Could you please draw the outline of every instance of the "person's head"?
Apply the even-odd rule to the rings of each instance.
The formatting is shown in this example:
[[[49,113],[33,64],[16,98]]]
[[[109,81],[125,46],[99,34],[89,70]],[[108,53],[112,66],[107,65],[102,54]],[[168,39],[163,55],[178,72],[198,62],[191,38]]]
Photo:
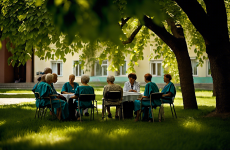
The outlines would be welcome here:
[[[111,75],[110,74],[107,78],[107,83],[114,83],[115,79],[115,77]]]
[[[170,82],[170,81],[172,78],[170,74],[165,74],[164,77],[164,82],[166,83]]]
[[[58,77],[56,73],[52,73],[53,75],[53,83],[56,83],[58,79]]]
[[[82,75],[81,78],[81,83],[83,83],[87,84],[89,82],[90,78],[88,75]]]
[[[44,74],[46,74],[50,73],[51,74],[52,73],[52,69],[48,67],[47,66],[44,70]]]
[[[132,85],[137,78],[136,74],[135,73],[131,73],[128,75],[129,81]]]
[[[44,74],[41,76],[41,80],[39,81],[43,82],[41,81],[46,82],[46,78],[45,80],[46,74]]]
[[[144,75],[145,81],[146,82],[147,82],[151,81],[152,77],[152,75],[148,73]]]
[[[74,74],[70,74],[72,75],[69,75],[69,83],[73,84],[71,83],[73,83],[75,79],[75,75]]]
[[[53,82],[53,75],[51,73],[47,73],[49,74],[46,74],[45,79],[48,84],[54,83]]]

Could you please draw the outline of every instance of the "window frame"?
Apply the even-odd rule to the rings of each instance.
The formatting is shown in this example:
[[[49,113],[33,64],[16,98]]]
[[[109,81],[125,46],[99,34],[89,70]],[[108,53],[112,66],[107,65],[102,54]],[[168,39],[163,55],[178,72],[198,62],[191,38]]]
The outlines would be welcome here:
[[[191,57],[193,58],[190,58],[192,70],[192,74],[193,76],[198,77],[199,73],[198,70],[198,66],[196,67],[197,69],[197,73],[198,74],[194,75],[193,70],[192,64],[192,60],[195,60],[198,64],[198,62],[195,57]]]
[[[120,74],[122,75],[117,75],[117,71],[115,71],[115,76],[119,76],[117,77],[123,76],[127,76],[127,61],[125,59],[125,63],[126,71],[125,75],[122,74],[122,67],[124,66],[120,66]]]
[[[100,66],[99,61],[96,61],[94,65],[94,76],[106,76],[108,75],[108,69],[107,70],[106,75],[104,75],[104,70],[103,66],[106,66],[108,68],[108,61],[109,60],[103,60],[101,66],[102,71],[101,74],[103,75],[96,75],[96,64],[97,62]],[[103,64],[103,61],[106,61],[106,64]]]
[[[162,71],[163,73],[162,60],[151,60],[150,63],[150,74],[154,77],[161,77],[163,76],[162,73],[163,75]],[[161,75],[157,75],[157,70],[158,72],[157,68],[157,64],[161,64],[161,73],[160,71]],[[152,68],[152,64],[155,63],[155,70],[156,74],[154,75],[152,71],[153,71]]]
[[[79,68],[81,67],[79,67],[81,63],[81,61],[79,60],[73,60],[73,68],[72,72],[75,76],[75,77],[81,77],[82,75],[84,75],[84,70],[82,68],[81,71],[81,76],[80,76],[79,75]],[[78,61],[79,62],[78,67],[78,76],[76,75],[76,71],[74,74],[74,69],[77,67],[74,66],[76,61]]]
[[[52,72],[53,73],[55,73],[53,68],[52,69],[52,64],[55,63],[56,63],[56,69],[57,67],[57,63],[58,63],[62,64],[60,66],[60,74],[59,76],[57,72],[56,75],[57,73],[58,77],[63,77],[63,61],[61,60],[57,60],[55,61],[50,61]]]

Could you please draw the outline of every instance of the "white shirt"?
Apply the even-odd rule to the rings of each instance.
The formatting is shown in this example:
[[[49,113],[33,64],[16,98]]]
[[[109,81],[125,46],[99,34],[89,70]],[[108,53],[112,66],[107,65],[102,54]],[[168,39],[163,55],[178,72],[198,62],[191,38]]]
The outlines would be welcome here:
[[[131,87],[131,83],[128,81],[126,82],[125,82],[123,90],[125,92],[127,92],[132,89]],[[140,92],[140,86],[138,82],[134,81],[133,88],[133,90],[138,91],[136,92]]]

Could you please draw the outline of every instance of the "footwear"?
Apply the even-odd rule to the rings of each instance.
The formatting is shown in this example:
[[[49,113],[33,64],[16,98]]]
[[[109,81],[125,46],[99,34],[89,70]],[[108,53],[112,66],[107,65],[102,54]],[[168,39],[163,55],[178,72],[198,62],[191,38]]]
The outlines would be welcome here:
[[[89,113],[87,112],[86,111],[85,116],[89,116]]]
[[[119,116],[115,116],[115,119],[119,119]]]
[[[112,113],[108,114],[108,118],[112,118],[112,114],[110,114]]]

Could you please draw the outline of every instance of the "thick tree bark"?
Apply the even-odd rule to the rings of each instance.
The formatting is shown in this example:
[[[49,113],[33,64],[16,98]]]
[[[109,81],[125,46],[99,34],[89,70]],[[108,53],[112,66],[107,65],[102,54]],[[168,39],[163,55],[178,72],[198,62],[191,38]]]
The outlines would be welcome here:
[[[226,9],[224,4],[224,0],[204,0],[206,6],[207,14],[203,9],[197,1],[191,0],[175,0],[178,4],[188,16],[190,20],[203,37],[205,41],[206,47],[206,51],[209,57],[212,75],[214,86],[216,93],[216,109],[217,113],[230,112],[230,103],[228,94],[230,90],[230,51],[230,47],[228,31],[227,24],[227,18]]]
[[[180,35],[178,35],[182,32],[178,32],[174,34],[174,36],[167,32],[167,31],[164,27],[160,27],[155,24],[154,24],[152,20],[146,16],[144,18],[146,28],[147,27],[160,37],[173,51],[175,54],[178,64],[178,68],[179,72],[181,89],[183,98],[184,108],[187,109],[196,109],[198,108],[195,94],[193,78],[192,73],[191,61],[189,56],[186,42],[184,37]],[[176,28],[172,29],[172,32],[176,32]],[[173,27],[172,23],[170,27]]]

